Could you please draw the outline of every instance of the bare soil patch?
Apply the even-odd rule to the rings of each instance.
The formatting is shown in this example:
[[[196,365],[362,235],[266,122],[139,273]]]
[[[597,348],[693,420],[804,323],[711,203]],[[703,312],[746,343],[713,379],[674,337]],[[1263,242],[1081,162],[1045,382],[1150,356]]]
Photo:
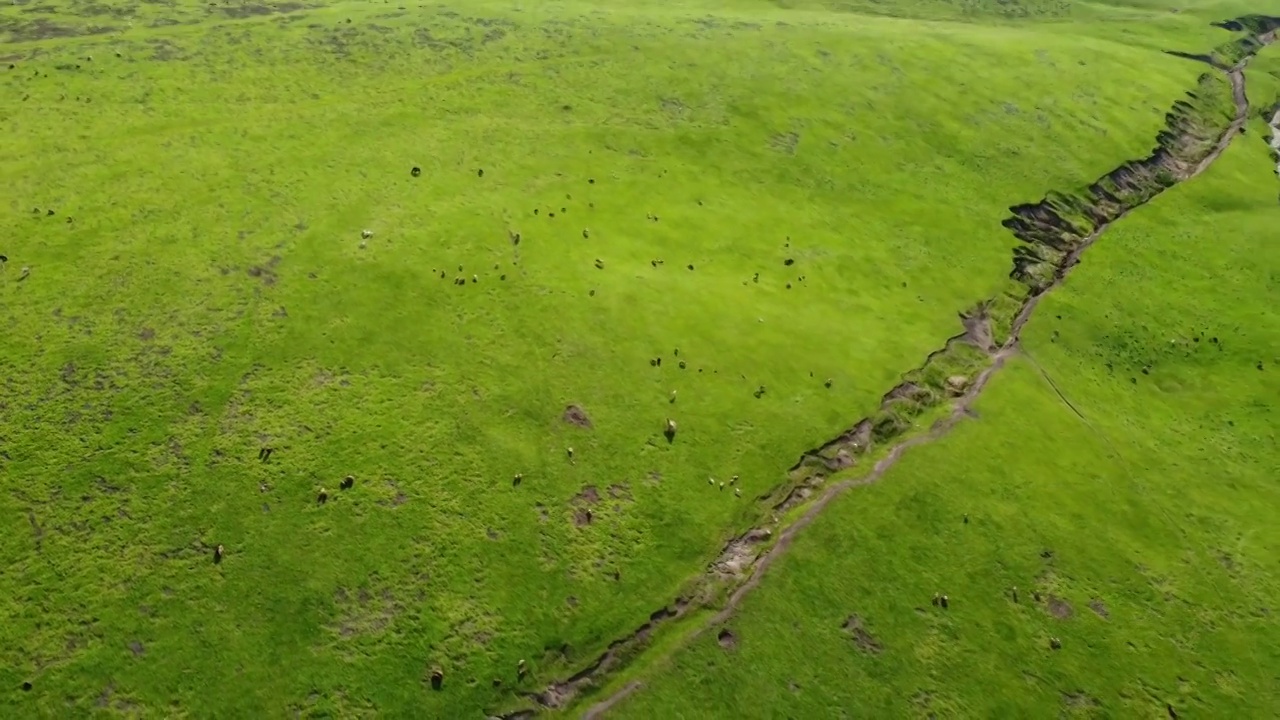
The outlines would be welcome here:
[[[1063,705],[1068,708],[1074,710],[1085,710],[1100,707],[1101,703],[1095,698],[1083,691],[1077,691],[1069,693],[1063,693],[1062,698]]]
[[[13,43],[87,35],[106,34],[117,30],[119,28],[103,26],[75,26],[61,25],[42,18],[28,21],[11,20],[7,22],[0,21],[0,33],[8,33],[7,42]]]
[[[274,4],[245,4],[218,8],[225,16],[236,19],[240,19],[257,16],[295,12],[311,7],[305,4],[293,2]]]
[[[865,627],[863,620],[858,615],[854,614],[849,616],[843,624],[842,629],[851,636],[856,646],[864,652],[871,654],[879,654],[884,648],[879,642]]]
[[[774,135],[769,142],[770,148],[776,151],[789,155],[794,155],[796,151],[800,137],[796,132],[788,132]]]
[[[600,496],[596,487],[589,485],[571,499],[570,503],[574,508],[573,519],[575,527],[582,527],[591,523],[594,518],[594,511],[590,508],[599,502]]]
[[[1066,601],[1055,596],[1050,595],[1047,600],[1047,611],[1057,619],[1065,619],[1070,618],[1073,614],[1073,610],[1070,604]]]
[[[575,495],[571,501],[575,505],[593,505],[599,502],[600,498],[599,492],[594,485],[587,485],[579,493]]]
[[[985,303],[980,303],[977,307],[961,316],[962,323],[965,330],[963,340],[986,352],[993,352],[995,345],[988,309]]]
[[[750,531],[728,543],[712,566],[713,573],[724,576],[737,576],[750,567],[757,555],[756,546],[768,539],[772,536],[772,530],[758,528]]]
[[[717,639],[720,647],[726,650],[734,650],[737,646],[737,637],[729,629],[723,629],[718,632]]]
[[[1098,598],[1094,598],[1088,603],[1091,610],[1104,619],[1109,619],[1109,610],[1101,599]]]
[[[581,428],[590,429],[594,426],[583,408],[575,404],[571,404],[564,409],[563,418],[565,422]]]

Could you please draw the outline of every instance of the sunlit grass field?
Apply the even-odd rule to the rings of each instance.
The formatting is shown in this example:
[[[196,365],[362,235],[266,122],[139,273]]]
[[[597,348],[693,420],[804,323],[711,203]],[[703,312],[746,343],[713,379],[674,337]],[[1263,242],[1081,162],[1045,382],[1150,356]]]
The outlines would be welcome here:
[[[836,3],[556,3],[94,4],[52,1],[0,7],[0,255],[7,257],[0,280],[0,704],[11,716],[136,715],[478,717],[579,668],[681,591],[733,534],[768,510],[753,499],[778,484],[801,451],[839,432],[959,326],[955,315],[1004,284],[1013,240],[999,225],[1007,206],[1086,179],[1148,151],[1169,107],[1204,68],[1158,52],[1168,46],[1201,51],[1222,39],[1202,15],[1029,3],[1024,13],[906,3],[888,17]],[[741,497],[715,484],[738,474]],[[672,443],[662,436],[667,418],[679,423]],[[565,421],[571,404],[588,420]]]

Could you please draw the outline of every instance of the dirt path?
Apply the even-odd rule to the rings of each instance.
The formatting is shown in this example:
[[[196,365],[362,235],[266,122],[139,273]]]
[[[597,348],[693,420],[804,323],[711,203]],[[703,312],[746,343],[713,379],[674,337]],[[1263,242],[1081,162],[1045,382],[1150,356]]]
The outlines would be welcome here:
[[[1018,353],[1021,333],[1043,297],[1061,285],[1084,253],[1112,224],[1126,216],[1132,208],[1122,209],[1098,225],[1058,262],[1051,281],[1028,293],[1015,314],[1007,338],[999,346],[986,348],[990,361],[951,403],[950,410],[924,434],[909,435],[892,445],[867,474],[847,479],[826,487],[817,499],[810,501],[802,516],[781,530],[773,544],[755,558],[743,554],[773,535],[767,526],[755,527],[728,544],[720,562],[712,565],[714,572],[726,555],[745,568],[748,576],[733,590],[719,612],[680,643],[686,646],[709,630],[723,625],[738,609],[744,598],[759,585],[771,565],[788,551],[795,537],[818,517],[832,501],[850,489],[878,482],[910,449],[942,438],[964,419],[973,415],[971,408],[1008,359]],[[592,666],[532,697],[546,708],[565,707],[582,688],[589,686],[626,663],[621,658],[649,637],[657,623],[679,618],[693,604],[682,598],[673,607],[658,611],[634,633],[614,641]],[[1219,132],[1214,143],[1198,162],[1174,169],[1175,185],[1194,178],[1211,166],[1246,125],[1249,110],[1243,70],[1251,55],[1232,68],[1218,68],[1227,75],[1235,108],[1234,119]],[[598,718],[644,686],[635,679],[586,710],[583,718]],[[850,436],[848,432],[823,447],[834,446]],[[1274,32],[1262,37],[1264,44],[1275,40]],[[1280,126],[1274,130],[1276,142],[1280,144]],[[1136,203],[1139,208],[1159,192]],[[1280,124],[1280,108],[1273,123]],[[961,339],[949,338],[948,344]]]

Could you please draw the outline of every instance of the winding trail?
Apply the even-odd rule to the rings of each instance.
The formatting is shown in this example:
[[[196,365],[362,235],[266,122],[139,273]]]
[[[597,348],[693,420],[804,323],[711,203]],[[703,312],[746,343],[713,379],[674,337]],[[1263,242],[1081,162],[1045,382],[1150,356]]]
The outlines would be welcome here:
[[[746,578],[736,585],[718,613],[703,623],[679,643],[682,648],[734,615],[745,597],[758,586],[773,563],[786,553],[797,535],[812,523],[836,498],[852,488],[869,485],[880,480],[910,449],[942,438],[967,417],[973,416],[972,406],[1008,359],[1018,354],[1021,333],[1033,315],[1041,299],[1062,284],[1085,252],[1115,223],[1168,188],[1193,179],[1209,168],[1226,150],[1248,121],[1249,106],[1245,88],[1244,68],[1254,53],[1250,53],[1229,69],[1210,61],[1211,66],[1227,75],[1235,110],[1234,117],[1218,134],[1209,148],[1194,164],[1189,160],[1161,166],[1173,177],[1174,182],[1136,200],[1132,207],[1111,207],[1090,233],[1081,239],[1056,263],[1050,281],[1031,287],[1013,317],[1007,337],[997,347],[979,345],[988,355],[988,363],[951,403],[950,410],[924,433],[902,436],[866,475],[849,478],[824,488],[819,496],[808,503],[803,514],[780,531],[774,543],[750,560],[746,554],[773,534],[766,526],[755,527],[727,544],[720,562],[713,563],[707,574],[723,579],[726,575],[735,583],[741,576],[739,569],[747,572]],[[661,608],[634,632],[613,642],[592,664],[565,680],[551,684],[545,692],[528,695],[543,708],[556,709],[569,706],[579,691],[625,665],[629,653],[650,637],[657,624],[680,618],[697,605],[688,598],[679,598],[672,607]],[[583,718],[598,718],[645,685],[633,679],[584,711]],[[833,448],[853,442],[854,431],[848,431],[820,448]],[[962,335],[948,339],[946,347],[930,354],[929,361],[966,337]],[[1275,143],[1280,143],[1280,107],[1272,121]],[[1275,30],[1256,37],[1261,47],[1276,40]],[[534,710],[521,710],[502,717],[511,719],[532,717]],[[1059,395],[1076,414],[1080,414],[1058,390]],[[839,470],[848,465],[837,465],[827,470]],[[727,564],[733,572],[721,571]]]

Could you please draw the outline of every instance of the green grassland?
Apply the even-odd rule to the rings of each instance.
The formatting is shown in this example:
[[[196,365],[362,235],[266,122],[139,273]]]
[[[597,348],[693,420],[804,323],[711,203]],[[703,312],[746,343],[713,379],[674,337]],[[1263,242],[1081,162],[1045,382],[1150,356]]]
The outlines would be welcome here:
[[[944,717],[1162,717],[1170,705],[1183,716],[1268,717],[1280,706],[1275,676],[1280,635],[1275,622],[1280,534],[1271,518],[1280,497],[1275,481],[1280,374],[1275,199],[1279,188],[1254,124],[1205,175],[1162,196],[1110,229],[1063,287],[1047,297],[1024,334],[1023,356],[1009,365],[975,407],[979,415],[934,444],[913,450],[878,484],[857,490],[833,504],[795,544],[726,626],[737,646],[723,649],[713,629],[676,657],[612,715],[618,717]],[[948,594],[948,610],[931,605],[934,593]],[[854,615],[864,635],[845,625]]]
[[[9,716],[105,714],[259,716],[476,716],[576,669],[679,592],[729,538],[765,510],[750,500],[779,483],[800,452],[843,428],[958,326],[955,314],[1003,286],[1012,240],[997,223],[1009,205],[1091,177],[1148,150],[1165,112],[1204,69],[1160,49],[1206,50],[1224,38],[1205,22],[1242,12],[1222,4],[1175,16],[1161,9],[1028,2],[1014,5],[713,3],[92,3],[31,0],[0,7],[0,253],[8,257],[0,292],[0,711]],[[590,415],[589,430],[561,419],[571,402]],[[740,474],[742,498],[706,481]],[[885,543],[929,542],[885,528]],[[674,444],[661,437],[666,417],[680,422]],[[446,674],[438,692],[425,679],[436,666]]]

